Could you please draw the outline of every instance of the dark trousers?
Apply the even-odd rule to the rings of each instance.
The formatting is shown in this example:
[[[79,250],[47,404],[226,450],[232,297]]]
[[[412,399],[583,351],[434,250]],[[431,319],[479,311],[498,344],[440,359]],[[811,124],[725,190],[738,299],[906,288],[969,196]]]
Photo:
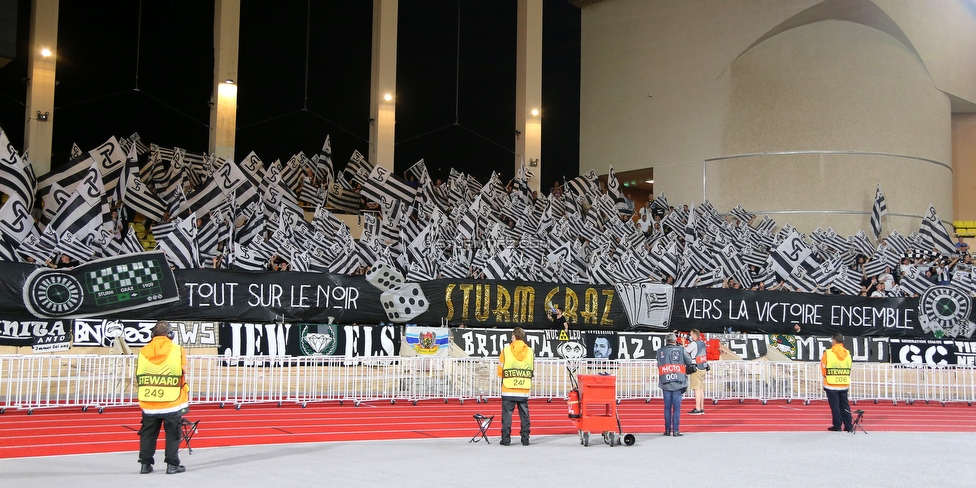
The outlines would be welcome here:
[[[502,425],[501,430],[502,442],[507,443],[511,441],[512,416],[516,405],[518,406],[518,413],[520,421],[520,434],[522,442],[528,442],[530,433],[530,421],[528,403],[528,399],[520,397],[510,397],[502,396]]]
[[[824,388],[831,411],[832,423],[832,427],[839,428],[843,422],[843,431],[849,431],[853,428],[852,421],[852,417],[848,400],[848,390],[834,390]]]
[[[165,463],[171,465],[181,465],[178,454],[181,437],[182,412],[177,412],[162,416],[150,416],[143,413],[142,426],[139,431],[140,439],[139,463],[153,465],[155,451],[161,423],[165,431]]]
[[[684,389],[670,391],[666,390],[663,391],[664,407],[665,432],[679,432],[680,422],[681,407]]]

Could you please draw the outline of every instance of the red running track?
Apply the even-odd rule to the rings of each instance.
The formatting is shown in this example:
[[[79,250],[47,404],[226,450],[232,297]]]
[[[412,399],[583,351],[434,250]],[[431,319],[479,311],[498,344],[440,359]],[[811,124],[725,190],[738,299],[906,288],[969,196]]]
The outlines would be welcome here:
[[[471,437],[479,431],[473,414],[497,415],[489,431],[493,441],[500,436],[500,399],[481,404],[469,401],[463,404],[436,402],[366,403],[356,406],[351,402],[310,404],[304,409],[297,405],[245,405],[239,410],[209,405],[192,407],[186,419],[202,421],[192,443],[193,448],[283,443]],[[141,414],[136,407],[106,408],[102,414],[77,408],[37,409],[30,416],[24,411],[8,411],[0,417],[0,458],[7,458],[89,453],[137,451]],[[744,403],[730,402],[706,403],[706,415],[700,416],[682,415],[682,432],[758,432],[823,431],[829,425],[830,413],[825,401],[808,404],[771,401],[767,405],[748,401]],[[865,410],[864,427],[870,431],[976,432],[976,410],[963,403],[937,404],[862,403],[851,408]],[[645,434],[663,431],[663,404],[660,399],[649,402],[624,400],[617,408],[624,433]],[[532,435],[573,435],[577,431],[567,417],[566,401],[531,400]],[[685,400],[683,410],[690,410],[694,403]]]

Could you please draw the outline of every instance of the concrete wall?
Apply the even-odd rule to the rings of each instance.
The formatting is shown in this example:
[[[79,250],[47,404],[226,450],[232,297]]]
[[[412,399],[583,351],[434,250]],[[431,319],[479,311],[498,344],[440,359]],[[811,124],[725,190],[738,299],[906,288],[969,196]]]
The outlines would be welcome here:
[[[654,166],[655,190],[677,203],[700,202],[704,195],[722,212],[741,202],[749,211],[770,211],[777,222],[790,222],[804,230],[830,226],[842,234],[867,228],[875,187],[880,180],[888,202],[891,215],[888,229],[915,231],[929,203],[934,203],[943,220],[953,220],[953,147],[951,113],[976,108],[976,17],[961,0],[936,2],[846,0],[808,1],[746,0],[670,2],[666,1],[606,0],[582,9],[581,138],[581,169],[598,168],[610,159],[618,172]],[[780,155],[724,160],[742,154],[797,151],[858,153]]]
[[[953,205],[955,212],[953,220],[976,221],[976,114],[959,114],[952,117],[952,124],[953,166],[955,170],[955,176],[953,190]]]

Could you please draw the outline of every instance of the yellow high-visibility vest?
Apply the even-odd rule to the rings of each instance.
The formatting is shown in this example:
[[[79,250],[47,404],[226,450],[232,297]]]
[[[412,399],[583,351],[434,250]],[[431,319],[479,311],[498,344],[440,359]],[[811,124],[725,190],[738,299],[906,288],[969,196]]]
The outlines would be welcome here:
[[[849,353],[842,361],[831,349],[825,352],[826,361],[824,366],[826,373],[824,377],[824,383],[827,388],[845,389],[849,387],[851,374],[852,362],[852,358]]]
[[[534,354],[531,348],[527,348],[526,354],[522,360],[518,360],[511,351],[509,344],[504,352],[505,360],[502,371],[502,378],[503,394],[524,394],[526,397],[531,387],[531,380],[534,368]]]

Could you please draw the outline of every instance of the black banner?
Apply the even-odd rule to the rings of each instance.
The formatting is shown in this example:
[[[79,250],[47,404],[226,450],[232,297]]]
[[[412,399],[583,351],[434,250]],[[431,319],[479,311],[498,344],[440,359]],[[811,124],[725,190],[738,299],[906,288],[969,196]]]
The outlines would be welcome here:
[[[116,339],[121,337],[127,345],[141,347],[150,342],[152,338],[152,329],[157,321],[145,321],[102,319],[74,319],[73,345],[89,347],[111,347]]]
[[[955,344],[955,364],[966,366],[976,366],[976,342],[956,341]]]
[[[34,352],[44,352],[59,351],[70,347],[71,335],[71,320],[28,320],[16,321],[2,320],[0,324],[0,345],[9,346],[34,346]]]
[[[266,359],[271,359],[271,365],[275,357],[294,356],[307,356],[384,357],[399,356],[402,326],[369,326],[326,324],[258,323],[220,323],[219,332],[220,344],[218,350],[219,354],[225,356],[255,357],[255,363],[260,363]],[[252,362],[245,359],[240,362]]]
[[[104,315],[108,312],[139,309],[161,303],[173,302],[179,299],[175,278],[163,252],[159,251],[124,255],[96,260],[68,269],[37,268],[26,277],[21,289],[22,302],[32,316],[51,318],[86,317]]]
[[[446,280],[396,284],[355,276],[289,272],[253,272],[200,269],[175,271],[179,300],[134,311],[99,312],[96,316],[117,319],[205,322],[408,324],[433,326],[445,323],[471,328],[512,327],[541,330],[553,327],[545,315],[549,303],[560,303],[572,330],[621,332],[633,330],[629,315],[654,331],[695,329],[715,333],[731,331],[762,334],[795,334],[827,336],[837,332],[854,337],[919,337],[968,339],[974,331],[972,299],[947,287],[934,287],[920,312],[920,298],[872,298],[804,293],[698,288],[667,289],[666,284],[644,289],[623,284],[616,287],[534,282]],[[34,318],[20,298],[32,265],[6,263],[0,265],[0,315],[9,320]]]
[[[584,340],[588,358],[603,359],[619,359],[618,338],[616,332],[588,332],[584,334]]]
[[[617,333],[617,349],[613,353],[616,359],[655,359],[657,350],[665,345],[666,333]]]
[[[791,334],[795,332],[794,325],[799,325],[804,334],[829,335],[838,332],[846,336],[920,337],[927,335],[918,322],[918,298],[875,298],[772,291],[740,291],[725,289],[688,288],[676,289],[670,329],[687,330],[695,327],[704,332],[722,332],[728,329],[744,332],[774,334]]]
[[[403,326],[371,326],[324,324],[297,324],[289,331],[296,337],[287,341],[287,348],[289,355],[300,356],[324,356],[335,355],[349,357],[386,357],[399,356],[402,339],[401,337]]]
[[[583,338],[584,333],[577,330],[568,331],[547,330],[543,331],[526,331],[526,342],[533,350],[536,358],[577,358],[586,357],[587,350]],[[510,342],[512,329],[478,329],[456,328],[453,332],[453,340],[468,356],[477,357],[498,357],[505,346]]]
[[[777,350],[789,358],[796,361],[804,361],[819,362],[824,352],[832,347],[832,341],[830,337],[816,336],[799,336],[783,334],[772,334],[767,336],[767,348]],[[853,362],[889,362],[889,355],[888,338],[880,337],[845,337],[844,346],[851,354]],[[753,352],[752,348],[746,348],[747,352]],[[743,359],[755,359],[755,357],[743,357]]]
[[[891,338],[890,343],[891,363],[918,366],[943,366],[956,364],[956,341],[948,340],[923,339]],[[967,343],[967,349],[971,349],[972,343]]]
[[[288,356],[288,350],[295,346],[297,335],[291,332],[295,325],[288,323],[236,323],[219,323],[219,342],[218,353],[223,356],[246,357],[281,357]]]

